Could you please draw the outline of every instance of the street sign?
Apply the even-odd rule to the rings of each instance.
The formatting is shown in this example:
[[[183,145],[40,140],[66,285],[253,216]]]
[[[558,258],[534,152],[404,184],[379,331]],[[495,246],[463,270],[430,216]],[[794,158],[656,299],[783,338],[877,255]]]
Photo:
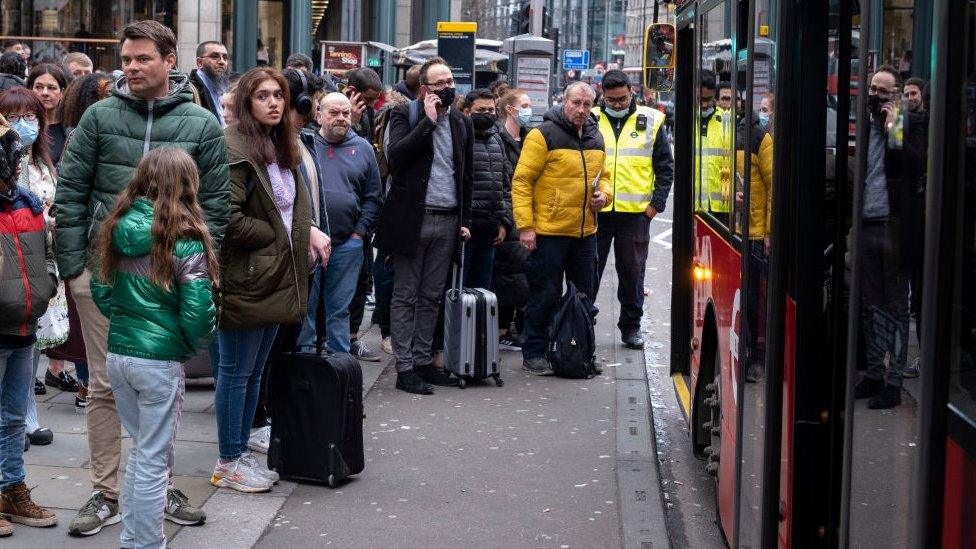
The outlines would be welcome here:
[[[438,44],[438,55],[443,58],[452,72],[458,94],[465,94],[472,90],[475,83],[475,38],[477,30],[477,22],[437,22]]]
[[[587,50],[579,50],[567,49],[563,51],[563,70],[584,70],[589,69],[590,59],[590,52]]]

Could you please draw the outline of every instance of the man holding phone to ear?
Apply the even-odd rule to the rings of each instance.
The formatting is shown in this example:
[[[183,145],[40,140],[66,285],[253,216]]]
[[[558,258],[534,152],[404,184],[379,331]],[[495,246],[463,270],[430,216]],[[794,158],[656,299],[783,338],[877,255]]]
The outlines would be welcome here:
[[[898,94],[898,75],[894,67],[883,65],[872,76],[867,99],[868,109],[869,138],[866,168],[862,181],[863,187],[858,241],[855,249],[861,262],[858,269],[861,292],[861,324],[866,345],[866,371],[854,391],[855,399],[869,398],[868,407],[874,409],[889,409],[901,404],[901,389],[907,362],[907,347],[909,327],[909,286],[913,257],[908,245],[913,241],[913,235],[922,229],[913,223],[918,217],[913,210],[915,187],[924,170],[927,139],[927,126],[924,115],[900,110],[895,102]],[[885,354],[891,355],[886,368]]]
[[[451,71],[442,58],[434,57],[422,66],[420,75],[421,89],[419,99],[394,108],[390,113],[387,157],[390,168],[391,182],[376,230],[375,245],[393,257],[395,275],[391,309],[391,336],[397,372],[397,388],[414,394],[433,394],[432,385],[454,385],[456,381],[443,369],[433,365],[432,352],[433,336],[444,285],[455,257],[458,237],[470,239],[473,150],[473,128],[471,119],[451,107],[455,96],[455,82]]]

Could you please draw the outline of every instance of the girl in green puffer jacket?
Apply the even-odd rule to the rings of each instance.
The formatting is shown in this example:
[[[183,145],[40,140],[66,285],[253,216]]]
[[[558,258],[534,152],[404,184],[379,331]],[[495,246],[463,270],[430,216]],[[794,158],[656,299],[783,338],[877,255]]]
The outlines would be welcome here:
[[[215,323],[216,311],[212,295],[218,270],[210,234],[197,200],[198,178],[196,164],[186,152],[171,147],[151,150],[139,164],[132,180],[119,197],[110,216],[102,224],[93,252],[92,296],[99,308],[109,319],[107,370],[120,420],[133,439],[122,497],[123,540],[132,540],[135,546],[164,546],[163,525],[167,486],[184,385],[182,362],[206,347]]]

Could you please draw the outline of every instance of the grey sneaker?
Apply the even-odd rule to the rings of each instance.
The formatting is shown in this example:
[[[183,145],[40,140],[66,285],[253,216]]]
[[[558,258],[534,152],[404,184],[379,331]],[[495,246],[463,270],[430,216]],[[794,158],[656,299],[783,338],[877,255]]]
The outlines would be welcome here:
[[[246,493],[255,493],[271,491],[272,483],[256,471],[243,464],[240,459],[224,463],[216,463],[211,479],[211,484],[217,487],[223,487]]]
[[[523,362],[523,369],[532,374],[542,376],[552,376],[554,373],[548,361],[544,358],[536,358],[532,359],[525,359]]]
[[[246,453],[240,457],[241,464],[245,465],[273,484],[276,484],[280,479],[280,475],[276,472],[269,469],[261,463],[250,453]]]
[[[920,375],[920,358],[916,357],[911,365],[907,365],[903,373],[903,377],[908,378],[918,378]]]
[[[121,522],[118,503],[108,501],[100,491],[95,491],[90,498],[71,521],[68,528],[69,535],[76,536],[90,536],[99,533],[103,527]]]
[[[206,514],[203,510],[192,505],[185,494],[180,490],[174,487],[169,487],[167,490],[166,506],[164,512],[164,518],[169,521],[180,525],[194,526],[203,524],[206,520]]]
[[[360,340],[351,342],[350,353],[359,360],[370,362],[381,362],[381,357],[370,349]]]

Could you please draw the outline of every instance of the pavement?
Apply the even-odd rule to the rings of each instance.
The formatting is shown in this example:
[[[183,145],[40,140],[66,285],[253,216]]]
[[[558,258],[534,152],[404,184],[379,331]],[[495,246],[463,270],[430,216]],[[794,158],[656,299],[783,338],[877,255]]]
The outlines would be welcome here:
[[[492,384],[439,388],[433,396],[411,395],[394,389],[395,374],[386,354],[382,363],[364,363],[366,470],[334,490],[321,485],[280,482],[269,494],[245,495],[211,486],[208,481],[217,453],[212,390],[207,379],[188,387],[177,441],[174,483],[209,514],[205,526],[183,527],[165,523],[170,546],[182,548],[243,547],[376,547],[381,545],[407,548],[500,547],[609,548],[660,549],[670,547],[660,484],[644,353],[623,348],[617,335],[616,279],[609,264],[598,301],[601,312],[597,324],[598,356],[605,373],[587,381],[535,377],[522,371],[520,353],[502,351],[503,388]],[[69,538],[66,525],[90,494],[88,451],[84,415],[74,412],[72,395],[50,389],[38,402],[41,423],[55,431],[53,445],[32,448],[25,455],[28,477],[36,501],[57,511],[60,524],[47,530],[17,526],[11,540],[23,548],[116,547],[121,525],[108,526],[97,537]],[[371,349],[379,349],[379,336],[375,328],[362,336]],[[129,439],[124,438],[123,457],[128,453]]]

